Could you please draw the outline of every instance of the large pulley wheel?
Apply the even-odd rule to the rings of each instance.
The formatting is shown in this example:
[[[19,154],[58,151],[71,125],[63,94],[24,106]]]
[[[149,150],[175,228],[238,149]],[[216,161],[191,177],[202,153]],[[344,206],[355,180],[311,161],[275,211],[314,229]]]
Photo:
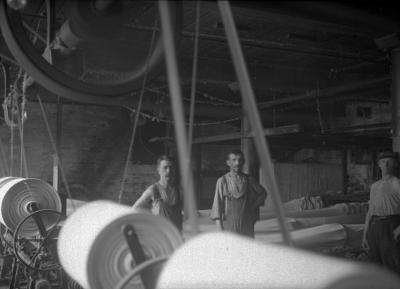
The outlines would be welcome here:
[[[18,11],[12,10],[4,0],[0,4],[0,25],[2,34],[12,54],[21,66],[25,70],[41,85],[52,92],[63,97],[80,102],[119,105],[129,104],[129,95],[140,88],[147,72],[147,79],[151,80],[161,72],[163,67],[163,44],[159,26],[157,1],[70,1],[64,2],[66,8],[62,11],[57,11],[56,35],[62,38],[60,43],[66,45],[71,41],[77,46],[62,50],[53,49],[48,57],[44,56],[48,48],[44,42],[47,38],[46,19],[43,9],[44,5],[40,6],[37,1],[28,1],[27,7]],[[176,31],[180,31],[182,13],[180,1],[168,1],[171,13],[172,25]],[[39,13],[38,7],[42,7],[42,14],[32,18],[32,13]],[[96,2],[109,4],[102,7],[95,6]],[[158,29],[154,32],[154,23],[158,23]],[[58,14],[64,12],[62,17]],[[28,7],[35,4],[34,8]]]
[[[61,213],[57,211],[49,209],[43,209],[34,212],[25,217],[17,226],[14,232],[13,241],[13,250],[16,257],[27,269],[38,272],[50,271],[60,268],[61,266],[58,261],[56,245],[58,230],[58,225],[62,217]],[[37,224],[38,228],[38,233],[32,236],[21,236],[20,232],[23,231],[24,226],[32,226],[31,222]]]

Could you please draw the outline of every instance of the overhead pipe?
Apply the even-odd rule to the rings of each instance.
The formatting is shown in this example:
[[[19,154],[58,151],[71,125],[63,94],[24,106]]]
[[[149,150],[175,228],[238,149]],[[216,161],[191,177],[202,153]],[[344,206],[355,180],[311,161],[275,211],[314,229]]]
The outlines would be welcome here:
[[[389,83],[392,78],[389,74],[388,76],[384,76],[376,78],[352,83],[333,87],[329,87],[325,89],[315,90],[306,93],[288,97],[282,98],[276,100],[260,103],[258,105],[259,109],[263,109],[270,108],[289,103],[292,103],[305,100],[319,98],[324,98],[332,96],[337,94],[359,89],[364,87],[381,85],[387,83]]]
[[[323,20],[326,22],[339,23],[345,24],[352,26],[364,27],[372,30],[373,31],[384,33],[399,31],[399,22],[392,20],[387,17],[377,15],[348,5],[334,2],[323,2],[313,1],[311,2],[291,2],[290,6],[301,14],[305,14],[310,17]]]
[[[296,53],[309,54],[313,55],[337,58],[346,59],[350,59],[368,62],[371,63],[379,63],[385,61],[385,57],[379,57],[346,51],[331,50],[329,49],[306,46],[297,45],[275,41],[262,40],[254,39],[250,39],[241,37],[240,40],[241,44],[248,47],[270,49],[287,51]],[[197,36],[202,40],[205,40],[223,43],[227,44],[227,40],[225,36],[218,35],[206,33],[201,33]],[[152,27],[135,24],[129,24],[128,27],[138,30],[145,31],[151,31],[154,29]],[[183,37],[193,39],[194,37],[194,33],[190,31],[182,31],[181,34]]]

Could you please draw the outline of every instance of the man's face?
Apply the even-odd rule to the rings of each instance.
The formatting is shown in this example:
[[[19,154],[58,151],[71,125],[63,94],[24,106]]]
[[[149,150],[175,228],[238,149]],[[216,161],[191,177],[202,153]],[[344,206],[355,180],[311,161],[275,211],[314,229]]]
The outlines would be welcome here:
[[[235,172],[237,173],[242,171],[244,160],[243,156],[239,154],[238,155],[234,154],[229,154],[229,156],[226,162],[230,169],[230,171]]]
[[[379,160],[378,165],[383,173],[393,173],[397,165],[397,161],[392,158],[384,158]]]
[[[157,169],[158,173],[160,176],[160,178],[168,180],[172,180],[172,179],[174,175],[174,168],[173,163],[167,160],[162,160],[159,165]]]

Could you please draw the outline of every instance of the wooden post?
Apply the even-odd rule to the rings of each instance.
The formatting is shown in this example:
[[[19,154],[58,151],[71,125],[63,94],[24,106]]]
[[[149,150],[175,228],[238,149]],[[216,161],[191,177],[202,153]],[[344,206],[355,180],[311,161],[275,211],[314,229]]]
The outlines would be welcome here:
[[[348,166],[348,162],[347,153],[348,149],[343,149],[342,152],[342,170],[343,182],[343,186],[342,188],[343,194],[347,194],[348,180],[348,174],[347,170]]]
[[[392,109],[393,107],[392,116],[392,122],[393,140],[392,147],[394,152],[400,152],[400,48],[399,47],[392,49],[391,53],[392,67],[392,92],[391,90],[392,98]]]
[[[56,122],[56,147],[57,153],[54,153],[53,158],[53,187],[57,192],[59,188],[59,159],[57,158],[61,158],[60,148],[62,133],[62,101],[60,97],[58,97],[57,107]],[[58,157],[57,155],[58,152]]]
[[[241,148],[244,154],[245,161],[243,169],[244,172],[252,176],[257,180],[259,180],[259,164],[256,151],[254,144],[253,138],[250,138],[244,137],[242,138],[241,139]],[[241,131],[242,129],[242,135],[244,136],[251,131],[251,129],[248,118],[247,117],[245,111],[243,114]]]

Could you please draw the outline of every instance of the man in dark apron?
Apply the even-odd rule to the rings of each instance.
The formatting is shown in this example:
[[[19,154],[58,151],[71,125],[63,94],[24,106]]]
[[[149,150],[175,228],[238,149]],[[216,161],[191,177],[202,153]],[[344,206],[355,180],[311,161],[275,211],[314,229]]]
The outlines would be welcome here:
[[[239,150],[234,150],[228,153],[226,162],[230,170],[229,172],[217,180],[214,200],[211,212],[211,219],[215,220],[219,229],[234,232],[246,236],[254,238],[254,225],[258,218],[258,208],[263,205],[267,194],[266,190],[252,177],[242,172],[244,161],[244,154]]]

